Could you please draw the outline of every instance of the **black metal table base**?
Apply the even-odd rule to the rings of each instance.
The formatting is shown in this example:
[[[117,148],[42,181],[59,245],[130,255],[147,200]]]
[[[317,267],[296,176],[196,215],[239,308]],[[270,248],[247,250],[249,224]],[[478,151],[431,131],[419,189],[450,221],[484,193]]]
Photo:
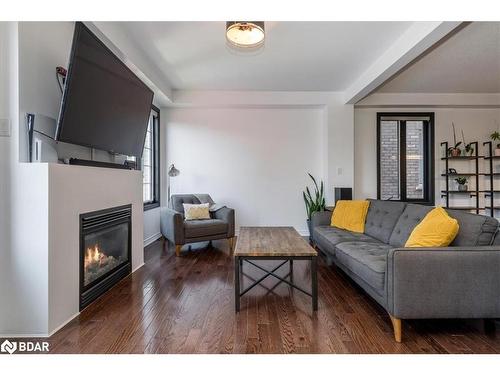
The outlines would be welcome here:
[[[279,280],[279,283],[285,283],[294,289],[298,290],[312,298],[312,307],[313,311],[317,311],[318,307],[317,267],[317,256],[298,257],[296,256],[275,256],[271,257],[261,256],[235,256],[234,264],[235,266],[235,308],[236,312],[240,312],[240,298],[267,278],[271,276]],[[311,293],[305,290],[293,283],[293,260],[309,260],[311,263]],[[240,285],[243,263],[244,261],[253,266],[265,272],[265,275],[256,280],[249,286],[242,291],[241,290]],[[270,271],[261,266],[253,262],[255,260],[284,260]],[[276,271],[286,264],[289,264],[289,280],[275,274]]]

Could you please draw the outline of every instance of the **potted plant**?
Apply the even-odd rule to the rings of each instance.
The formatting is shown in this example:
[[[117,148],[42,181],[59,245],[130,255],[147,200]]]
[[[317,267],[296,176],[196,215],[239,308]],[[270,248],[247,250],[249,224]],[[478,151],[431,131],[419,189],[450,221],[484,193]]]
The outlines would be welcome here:
[[[464,143],[464,149],[466,156],[473,156],[475,149],[474,151],[473,143],[466,143],[464,135],[463,130],[461,130],[463,145]]]
[[[467,183],[467,178],[465,177],[458,177],[454,179],[458,184],[458,191],[466,191],[468,190]]]
[[[312,214],[315,212],[325,211],[326,207],[325,199],[324,194],[324,185],[322,180],[320,184],[319,188],[316,180],[309,172],[308,174],[314,184],[314,194],[312,194],[308,186],[303,193],[303,198],[305,203],[307,216],[307,223],[310,235],[309,238],[312,239],[311,226],[311,222]]]
[[[500,134],[497,130],[490,135],[490,138],[494,141],[500,141]],[[494,152],[495,156],[500,156],[500,143],[498,143],[496,147]]]
[[[448,152],[448,156],[457,157],[461,155],[461,150],[459,147],[462,143],[461,141],[457,142],[456,134],[455,129],[454,123],[452,121],[453,135],[454,141],[454,145],[453,147],[449,147],[447,151]]]

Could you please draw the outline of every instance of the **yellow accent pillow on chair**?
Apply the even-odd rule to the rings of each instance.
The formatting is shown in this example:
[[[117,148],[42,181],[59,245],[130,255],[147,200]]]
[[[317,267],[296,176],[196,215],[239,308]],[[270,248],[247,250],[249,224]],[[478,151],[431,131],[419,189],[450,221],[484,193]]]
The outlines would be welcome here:
[[[428,213],[420,223],[414,228],[407,241],[404,247],[446,247],[454,240],[459,230],[459,225],[457,220],[450,217],[446,211],[441,207],[436,207]]]
[[[340,200],[336,203],[331,220],[331,226],[359,233],[363,233],[364,231],[365,222],[370,202],[365,200]]]

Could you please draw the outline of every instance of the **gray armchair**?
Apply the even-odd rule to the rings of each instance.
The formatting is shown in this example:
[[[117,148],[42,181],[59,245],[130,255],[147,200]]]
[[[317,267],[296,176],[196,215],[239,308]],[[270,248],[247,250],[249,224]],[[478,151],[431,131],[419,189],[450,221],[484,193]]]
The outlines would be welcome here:
[[[208,194],[185,194],[181,195],[172,195],[168,207],[161,207],[161,230],[162,234],[169,241],[175,245],[176,255],[179,256],[182,246],[189,243],[208,241],[219,239],[228,239],[231,253],[233,250],[234,244],[235,222],[234,210],[226,207],[222,207],[210,213],[211,218],[202,220],[184,220],[184,212],[183,203],[191,204],[210,203],[214,203]]]

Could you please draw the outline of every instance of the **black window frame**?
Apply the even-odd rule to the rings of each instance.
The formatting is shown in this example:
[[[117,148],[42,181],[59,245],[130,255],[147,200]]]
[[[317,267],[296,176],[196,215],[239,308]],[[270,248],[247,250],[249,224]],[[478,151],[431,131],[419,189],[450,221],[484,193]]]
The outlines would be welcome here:
[[[399,118],[417,118],[428,117],[429,121],[424,121],[425,126],[423,130],[424,136],[424,172],[423,185],[424,199],[417,199],[407,198],[406,185],[406,120],[400,120],[399,137],[399,141],[400,195],[400,199],[392,199],[390,200],[427,205],[435,205],[435,180],[434,169],[435,163],[434,140],[434,112],[377,112],[377,199],[381,199],[381,165],[380,161],[381,153],[380,142],[382,118],[390,117]]]
[[[160,115],[160,109],[153,105],[151,111],[156,113],[156,116],[153,116],[154,120],[152,126],[152,147],[151,149],[152,153],[151,157],[152,167],[152,171],[153,199],[148,202],[144,202],[144,211],[160,207]],[[143,166],[142,165],[142,160],[139,165]]]

